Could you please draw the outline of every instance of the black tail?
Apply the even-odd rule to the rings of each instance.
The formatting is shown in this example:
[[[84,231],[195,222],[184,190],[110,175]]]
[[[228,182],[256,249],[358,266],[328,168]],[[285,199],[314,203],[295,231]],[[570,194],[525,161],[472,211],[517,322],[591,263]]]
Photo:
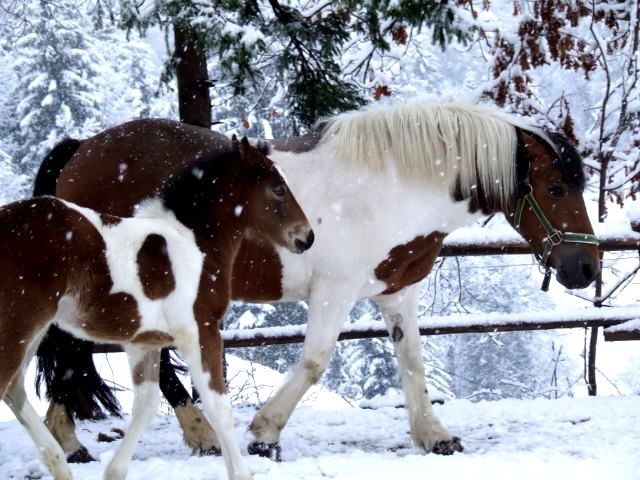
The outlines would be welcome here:
[[[46,385],[48,399],[65,406],[68,412],[81,419],[99,419],[105,416],[103,408],[110,414],[121,415],[120,406],[111,389],[103,381],[96,370],[92,359],[93,343],[77,339],[52,325],[40,345],[37,354],[36,392],[40,395],[40,386],[43,381]],[[52,149],[39,168],[34,185],[33,196],[55,195],[57,180],[62,170],[82,142],[72,139],[65,139]]]
[[[62,170],[76,151],[80,145],[81,141],[69,138],[61,141],[50,151],[41,164],[34,181],[33,196],[51,195],[55,195],[57,180]]]
[[[104,409],[110,414],[121,415],[121,408],[111,389],[102,379],[96,370],[93,361],[93,343],[76,338],[54,326],[51,326],[38,348],[37,359],[36,392],[40,396],[40,385],[44,381],[47,391],[47,399],[59,404],[63,404],[69,413],[80,419],[101,419],[105,417]]]

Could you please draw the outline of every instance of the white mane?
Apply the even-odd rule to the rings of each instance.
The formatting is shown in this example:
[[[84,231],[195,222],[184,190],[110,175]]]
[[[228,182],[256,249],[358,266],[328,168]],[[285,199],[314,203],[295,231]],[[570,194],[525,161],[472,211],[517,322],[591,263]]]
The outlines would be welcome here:
[[[517,143],[515,126],[549,139],[545,133],[522,119],[504,113],[485,105],[458,103],[419,103],[379,107],[371,107],[358,111],[342,114],[330,119],[321,142],[333,144],[345,160],[357,167],[367,167],[379,172],[388,171],[387,162],[394,161],[392,169],[403,179],[414,179],[433,184],[447,185],[454,190],[458,178],[462,194],[467,197],[479,183],[488,196],[506,201],[512,196],[515,185],[515,154]]]

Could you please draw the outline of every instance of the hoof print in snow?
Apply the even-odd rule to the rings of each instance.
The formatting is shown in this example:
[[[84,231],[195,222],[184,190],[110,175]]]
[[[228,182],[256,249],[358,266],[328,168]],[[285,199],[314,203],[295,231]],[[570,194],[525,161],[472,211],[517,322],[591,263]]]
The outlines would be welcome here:
[[[248,453],[251,455],[257,455],[263,457],[268,458],[276,462],[281,462],[281,448],[279,442],[270,443],[258,442],[254,442],[248,446]]]
[[[459,437],[453,437],[451,440],[447,441],[442,440],[437,442],[436,443],[432,451],[434,454],[445,455],[451,455],[457,452],[463,452],[464,448]]]
[[[199,456],[221,456],[221,451],[218,447],[212,446],[213,447],[198,449],[196,450],[196,454]]]
[[[111,431],[114,435],[108,435],[101,432],[98,433],[97,440],[98,442],[107,443],[113,442],[118,440],[124,438],[125,433],[122,429],[116,428],[112,428]]]
[[[81,447],[81,448],[75,451],[67,456],[67,463],[85,463],[96,462],[95,458],[91,456],[91,455],[85,447]]]

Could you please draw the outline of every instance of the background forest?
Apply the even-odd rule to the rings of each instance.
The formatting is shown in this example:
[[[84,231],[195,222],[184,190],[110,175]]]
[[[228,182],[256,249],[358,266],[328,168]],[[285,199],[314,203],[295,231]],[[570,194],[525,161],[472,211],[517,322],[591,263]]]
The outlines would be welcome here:
[[[634,202],[640,176],[640,7],[638,1],[557,1],[278,0],[0,0],[0,199],[3,203],[28,195],[35,171],[48,150],[64,136],[82,138],[132,118],[155,116],[186,120],[224,132],[271,138],[304,133],[318,118],[373,102],[411,101],[415,97],[482,100],[535,119],[538,124],[562,132],[575,142],[591,174],[586,194],[594,222],[617,218]],[[423,338],[429,383],[444,394],[476,400],[500,398],[573,395],[584,386],[581,339],[568,334],[530,332]],[[530,256],[441,258],[436,271],[424,283],[423,316],[465,312],[513,312],[551,309],[558,304],[584,306],[588,303],[554,286],[548,295],[539,291],[540,274]],[[352,401],[387,393],[400,387],[390,342],[379,339],[341,342],[323,380],[326,386]],[[233,304],[226,321],[227,329],[304,323],[306,316],[305,303],[271,305]],[[299,357],[300,345],[241,349],[232,353],[283,372]],[[630,373],[640,360],[629,358],[612,381],[619,390],[640,392],[640,381]],[[627,254],[606,257],[605,286],[617,282],[630,268]],[[351,314],[351,321],[379,316],[374,302],[362,302]],[[625,304],[637,300],[638,285],[632,285],[607,303]],[[200,111],[185,109],[184,91],[213,106]],[[500,228],[503,219],[491,218],[484,228]],[[195,77],[190,85],[180,85],[186,70]],[[593,290],[580,293],[592,300]]]

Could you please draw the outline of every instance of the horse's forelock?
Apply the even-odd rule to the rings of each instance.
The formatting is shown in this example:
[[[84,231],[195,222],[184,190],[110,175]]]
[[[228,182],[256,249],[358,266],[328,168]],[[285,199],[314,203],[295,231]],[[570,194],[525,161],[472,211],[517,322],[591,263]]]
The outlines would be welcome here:
[[[571,187],[583,191],[586,185],[586,177],[583,160],[575,146],[571,144],[567,138],[562,134],[558,132],[546,132],[549,138],[555,151],[554,161],[559,166],[562,171],[563,177],[566,183]]]

